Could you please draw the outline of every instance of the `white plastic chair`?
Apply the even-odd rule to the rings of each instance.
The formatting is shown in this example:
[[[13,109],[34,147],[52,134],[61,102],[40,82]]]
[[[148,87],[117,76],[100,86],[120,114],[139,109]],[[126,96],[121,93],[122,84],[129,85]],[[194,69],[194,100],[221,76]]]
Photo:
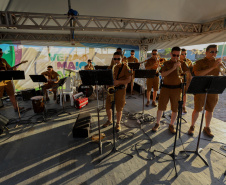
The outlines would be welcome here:
[[[74,106],[73,92],[72,81],[72,77],[67,77],[67,79],[65,83],[66,88],[64,90],[63,88],[64,100],[66,103],[66,95],[69,95],[70,96],[71,106]],[[62,92],[60,92],[60,106],[62,106]]]

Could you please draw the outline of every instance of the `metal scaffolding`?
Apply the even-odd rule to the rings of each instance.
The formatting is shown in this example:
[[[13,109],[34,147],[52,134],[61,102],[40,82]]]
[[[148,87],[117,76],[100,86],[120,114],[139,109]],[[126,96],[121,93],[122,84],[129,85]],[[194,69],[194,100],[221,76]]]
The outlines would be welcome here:
[[[159,33],[181,33],[192,34],[201,32],[201,25],[197,23],[176,22],[170,21],[165,21],[149,20],[141,19],[123,18],[111,17],[89,16],[72,16],[57,14],[31,13],[25,12],[0,12],[1,16],[1,20],[0,25],[1,28],[16,29],[33,29],[56,30],[67,30],[74,29],[77,31],[99,31],[122,32]],[[73,24],[74,25],[70,26],[70,20],[73,20]]]
[[[3,32],[5,33],[0,33],[0,40],[17,40],[19,41],[23,40],[40,41],[65,41],[72,42],[71,37],[70,39],[70,34],[46,34],[26,33],[13,33]],[[92,36],[82,35],[76,35],[75,38],[74,42],[85,43],[99,43],[110,44],[108,43],[114,44],[133,45],[139,45],[142,43],[140,39],[130,39],[122,38],[102,37]]]
[[[225,30],[225,19],[223,18],[213,21],[201,24],[199,23],[193,23],[169,21],[163,21],[144,19],[121,18],[115,17],[86,16],[81,15],[77,16],[72,16],[57,14],[36,13],[22,12],[16,12],[0,11],[0,29],[17,29],[17,32],[9,33],[1,33],[1,40],[13,39],[28,40],[39,40],[62,41],[71,41],[70,34],[29,34],[20,33],[19,29],[28,30],[58,30],[56,31],[65,30],[85,31],[112,32],[141,33],[159,34],[158,36],[141,39],[134,39],[107,37],[79,35],[75,36],[75,41],[82,42],[107,43],[116,44],[128,44],[133,45],[150,44],[182,38],[212,32]],[[70,24],[71,19],[73,24]]]

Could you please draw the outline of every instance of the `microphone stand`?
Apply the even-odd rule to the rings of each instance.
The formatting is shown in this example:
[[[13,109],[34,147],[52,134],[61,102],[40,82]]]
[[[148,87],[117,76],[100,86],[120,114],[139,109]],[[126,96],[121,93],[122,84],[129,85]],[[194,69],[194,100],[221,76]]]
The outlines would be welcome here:
[[[177,139],[178,133],[179,131],[179,137],[181,140],[182,145],[183,147],[183,143],[181,137],[181,127],[182,113],[183,97],[184,89],[186,82],[186,75],[184,75],[184,83],[181,84],[182,94],[181,99],[182,100],[178,101],[178,114],[177,119],[176,132],[174,142],[173,151],[172,153],[168,153],[160,151],[155,150],[152,152],[157,152],[168,155],[173,159],[175,172],[176,172],[176,176],[178,176],[176,165],[176,154],[175,154]],[[188,156],[187,152],[186,155]]]
[[[133,155],[125,153],[121,151],[116,148],[116,143],[115,128],[115,121],[114,117],[115,101],[115,94],[118,89],[115,88],[110,92],[111,96],[112,112],[113,128],[113,146],[111,152],[109,153],[101,159],[100,158],[99,163],[103,161],[105,159],[112,154],[116,152],[119,152],[129,156],[132,158],[133,158]]]

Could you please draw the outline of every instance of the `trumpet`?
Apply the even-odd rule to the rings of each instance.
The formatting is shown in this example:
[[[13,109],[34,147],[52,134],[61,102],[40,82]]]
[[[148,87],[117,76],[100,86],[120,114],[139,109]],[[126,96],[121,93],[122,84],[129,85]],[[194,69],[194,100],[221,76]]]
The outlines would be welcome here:
[[[176,68],[178,77],[180,77],[183,73],[183,71],[181,67],[178,67]],[[176,62],[179,62],[177,59]]]
[[[222,76],[226,76],[226,65],[223,61],[222,63],[222,59],[221,57],[221,62],[220,61],[221,65],[218,67],[220,68],[220,72]],[[220,59],[220,58],[218,58],[212,57],[216,60],[215,61],[218,59]]]

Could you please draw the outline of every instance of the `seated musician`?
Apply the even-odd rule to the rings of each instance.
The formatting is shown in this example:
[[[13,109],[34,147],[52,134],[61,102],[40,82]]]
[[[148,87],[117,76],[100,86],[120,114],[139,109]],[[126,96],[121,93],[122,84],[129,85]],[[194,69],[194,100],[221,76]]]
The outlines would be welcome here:
[[[59,81],[59,75],[58,73],[54,71],[52,66],[48,66],[47,69],[47,71],[40,74],[43,75],[47,78],[48,83],[47,81],[47,84],[44,85],[43,88],[44,95],[46,95],[46,101],[49,101],[48,93],[46,91],[47,89],[52,88],[52,90],[54,94],[54,100],[56,100],[56,96],[57,88],[56,89],[57,84]]]
[[[135,56],[135,51],[133,50],[131,50],[131,56],[127,58],[128,63],[139,63],[137,58]],[[132,74],[131,85],[131,93],[133,96],[133,90],[135,75],[135,71],[132,70]]]
[[[84,68],[86,70],[94,70],[94,66],[92,64],[92,60],[90,59],[89,58],[88,63]]]
[[[122,58],[121,57],[121,53],[117,52],[114,53],[114,58],[113,58],[116,64],[114,66],[112,70],[114,82],[114,86],[116,90],[115,97],[115,103],[117,114],[117,119],[116,128],[115,128],[117,132],[121,130],[120,121],[121,121],[122,113],[123,108],[125,104],[126,89],[125,87],[131,80],[131,71],[129,67],[121,62]],[[106,127],[112,124],[112,111],[111,98],[109,94],[106,99],[106,112],[108,117],[108,121],[102,126],[105,127]]]
[[[15,94],[12,82],[10,81],[12,80],[4,80],[0,82],[0,98],[4,97],[3,96],[4,90],[5,90],[10,99],[10,100],[13,105],[15,112],[20,111],[24,109],[24,107],[20,107],[18,108],[16,99],[14,94]],[[3,53],[3,52],[1,48],[0,49],[0,71],[6,71],[11,68],[11,67],[3,57],[2,59]]]
[[[160,92],[160,96],[158,101],[157,122],[153,128],[152,129],[153,132],[155,132],[159,129],[160,125],[160,120],[162,116],[163,111],[165,111],[168,103],[170,100],[172,113],[171,117],[171,121],[169,125],[169,131],[173,134],[177,133],[176,132],[174,128],[174,123],[176,119],[178,110],[178,101],[180,100],[181,90],[181,79],[180,77],[182,72],[185,72],[189,70],[189,69],[185,63],[182,63],[178,60],[180,55],[180,48],[178,47],[173,47],[171,51],[171,58],[170,60],[165,62],[160,71],[161,73],[162,78],[164,78],[163,81],[162,87]]]

